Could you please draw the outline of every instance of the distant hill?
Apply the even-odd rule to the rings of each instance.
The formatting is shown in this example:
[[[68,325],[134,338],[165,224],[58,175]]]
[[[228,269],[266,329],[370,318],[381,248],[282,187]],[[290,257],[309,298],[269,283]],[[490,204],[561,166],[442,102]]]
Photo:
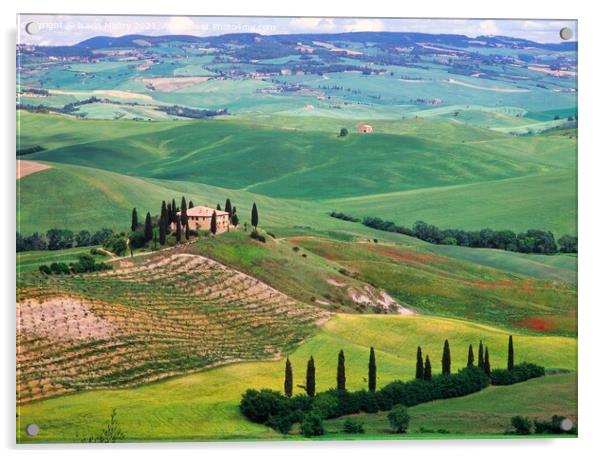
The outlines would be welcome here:
[[[422,42],[427,42],[460,47],[516,47],[525,48],[529,47],[557,51],[576,51],[578,42],[540,43],[519,38],[500,36],[480,36],[473,38],[464,35],[448,34],[435,34],[408,32],[348,32],[346,33],[290,34],[264,35],[253,33],[227,34],[207,37],[187,35],[168,35],[158,36],[136,35],[126,35],[118,37],[99,36],[88,39],[74,45],[72,47],[96,49],[100,48],[123,47],[145,47],[140,41],[148,42],[154,45],[169,42],[197,43],[201,42],[216,45],[228,43],[249,44],[254,43],[257,38],[270,42],[289,44],[299,41],[325,40],[329,41],[368,42],[377,44],[410,46]]]

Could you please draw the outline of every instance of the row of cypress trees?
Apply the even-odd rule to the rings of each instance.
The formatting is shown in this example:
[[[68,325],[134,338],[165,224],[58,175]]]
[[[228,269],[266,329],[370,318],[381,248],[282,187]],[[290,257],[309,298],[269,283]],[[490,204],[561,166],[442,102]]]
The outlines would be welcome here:
[[[423,360],[422,349],[417,346],[415,378],[430,381],[432,377],[432,368],[430,359],[428,354]],[[311,355],[307,363],[305,386],[301,386],[306,392],[308,396],[313,397],[316,393],[315,362]],[[346,391],[346,375],[344,350],[340,350],[338,357],[337,372],[336,376],[337,390]],[[481,340],[479,344],[477,366],[485,372],[487,376],[491,376],[491,369],[489,351]],[[375,352],[371,346],[368,365],[368,391],[376,392],[376,374],[377,370]],[[287,397],[291,397],[293,393],[293,367],[287,356],[285,368],[284,392]],[[451,351],[447,338],[444,343],[443,353],[441,362],[442,366],[442,374],[451,375]],[[514,351],[512,334],[508,341],[508,349],[507,368],[510,372],[514,367]],[[467,367],[475,367],[475,360],[473,347],[470,343],[468,350]]]

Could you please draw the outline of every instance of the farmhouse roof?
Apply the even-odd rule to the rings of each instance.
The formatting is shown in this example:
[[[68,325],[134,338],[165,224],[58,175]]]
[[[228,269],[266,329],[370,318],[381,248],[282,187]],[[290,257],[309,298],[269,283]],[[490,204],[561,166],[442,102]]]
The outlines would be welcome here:
[[[211,217],[215,210],[216,216],[228,215],[228,212],[223,211],[204,206],[196,206],[187,210],[187,215],[190,216],[207,217]],[[181,211],[176,214],[180,215]]]

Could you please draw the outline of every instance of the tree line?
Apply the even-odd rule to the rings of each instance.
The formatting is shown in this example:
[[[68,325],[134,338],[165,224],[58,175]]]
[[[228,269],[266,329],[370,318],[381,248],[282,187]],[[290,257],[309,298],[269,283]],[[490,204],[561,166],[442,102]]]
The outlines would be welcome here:
[[[578,238],[567,234],[556,240],[554,234],[550,231],[532,229],[519,233],[509,230],[494,230],[488,228],[476,231],[468,231],[460,229],[443,229],[423,221],[417,221],[412,228],[398,225],[391,221],[385,221],[378,217],[367,217],[360,219],[340,212],[330,211],[329,216],[342,220],[361,223],[366,226],[379,230],[398,233],[414,237],[430,243],[444,245],[455,245],[476,248],[491,248],[524,253],[554,254],[559,253],[578,253]]]
[[[44,233],[34,232],[31,236],[23,237],[18,231],[16,234],[16,252],[40,250],[56,250],[97,245],[103,245],[113,234],[113,230],[108,228],[104,228],[93,233],[86,230],[82,230],[76,233],[70,230],[64,229],[51,229]]]
[[[320,393],[316,389],[316,368],[313,356],[307,361],[304,384],[296,385],[304,392],[293,395],[294,379],[293,368],[290,358],[286,359],[284,371],[284,394],[270,389],[256,390],[250,389],[245,392],[240,403],[241,412],[252,421],[264,424],[286,434],[295,422],[301,422],[309,428],[313,425],[316,431],[321,430],[315,419],[334,418],[359,412],[374,413],[380,411],[388,411],[399,405],[408,407],[433,400],[461,396],[481,390],[490,384],[505,384],[509,379],[513,383],[544,375],[543,367],[528,363],[514,364],[514,340],[509,336],[506,368],[491,370],[489,349],[480,341],[476,359],[472,345],[468,347],[466,365],[452,375],[452,359],[449,341],[445,339],[441,361],[441,374],[433,375],[429,354],[424,359],[421,347],[417,347],[415,378],[410,381],[394,381],[377,390],[377,366],[374,348],[370,348],[368,360],[367,389],[352,392],[347,390],[347,381],[344,350],[340,350],[337,361],[336,388]]]

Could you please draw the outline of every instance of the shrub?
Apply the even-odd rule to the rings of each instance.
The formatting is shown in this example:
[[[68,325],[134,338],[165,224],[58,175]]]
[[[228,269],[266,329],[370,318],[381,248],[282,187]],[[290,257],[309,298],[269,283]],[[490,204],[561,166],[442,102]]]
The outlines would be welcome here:
[[[40,265],[38,268],[41,273],[49,275],[52,273],[50,268],[46,265]]]
[[[126,252],[127,248],[127,242],[124,235],[119,234],[112,235],[104,242],[103,247],[121,257]]]
[[[144,232],[142,230],[138,230],[133,232],[132,232],[129,237],[129,242],[133,249],[134,248],[140,248],[144,247],[147,243]]]
[[[99,249],[95,247],[95,248],[90,249],[90,254],[93,255],[99,255],[103,254]]]
[[[323,425],[322,420],[317,414],[313,413],[308,413],[303,419],[301,423],[301,433],[306,437],[311,437],[320,436],[325,434],[324,426]]]
[[[352,419],[347,419],[344,423],[343,428],[343,432],[350,434],[364,433],[363,423],[358,420]]]
[[[250,235],[250,237],[263,243],[267,242],[265,236],[261,235],[258,231],[254,230],[253,230]]]
[[[319,416],[319,417],[323,419],[334,418],[337,416],[339,405],[339,400],[334,395],[329,392],[324,392],[316,395],[312,403],[312,412]]]
[[[270,231],[266,232],[267,234],[268,235],[274,239],[276,239],[276,237],[274,233],[272,232],[268,232]]]
[[[361,390],[354,393],[357,401],[357,404],[360,410],[367,413],[375,413],[379,411],[379,397],[377,393],[371,391]]]
[[[75,273],[83,273],[100,271],[112,269],[112,265],[105,263],[96,263],[94,258],[88,254],[83,254],[78,257],[78,262],[71,265],[71,270]]]
[[[491,372],[491,385],[509,385],[525,381],[533,378],[540,377],[545,375],[545,369],[541,366],[530,363],[521,363],[514,366],[513,370],[501,369],[496,369]]]
[[[240,405],[241,412],[250,420],[257,423],[266,423],[270,417],[275,416],[284,411],[286,399],[282,394],[273,390],[265,389],[259,391],[252,389],[248,389],[243,395]]]
[[[56,263],[58,262],[54,262],[50,265],[50,269],[53,274],[68,274],[70,273],[70,269],[68,265],[66,263],[62,262]]]
[[[267,422],[266,421],[266,426],[270,427],[283,434],[288,434],[293,425],[297,420],[295,413],[289,413],[291,414],[286,414],[270,416]]]
[[[511,420],[511,424],[514,429],[515,434],[523,435],[527,435],[531,434],[532,422],[528,418],[520,416],[514,416]]]
[[[569,430],[562,428],[562,424],[566,417],[555,415],[549,421],[541,420],[534,420],[535,434],[576,434],[577,432],[576,426],[573,425]]]
[[[407,408],[403,405],[399,404],[394,406],[391,410],[388,415],[388,419],[391,426],[395,432],[400,433],[405,433],[409,425],[410,417],[408,413]]]

